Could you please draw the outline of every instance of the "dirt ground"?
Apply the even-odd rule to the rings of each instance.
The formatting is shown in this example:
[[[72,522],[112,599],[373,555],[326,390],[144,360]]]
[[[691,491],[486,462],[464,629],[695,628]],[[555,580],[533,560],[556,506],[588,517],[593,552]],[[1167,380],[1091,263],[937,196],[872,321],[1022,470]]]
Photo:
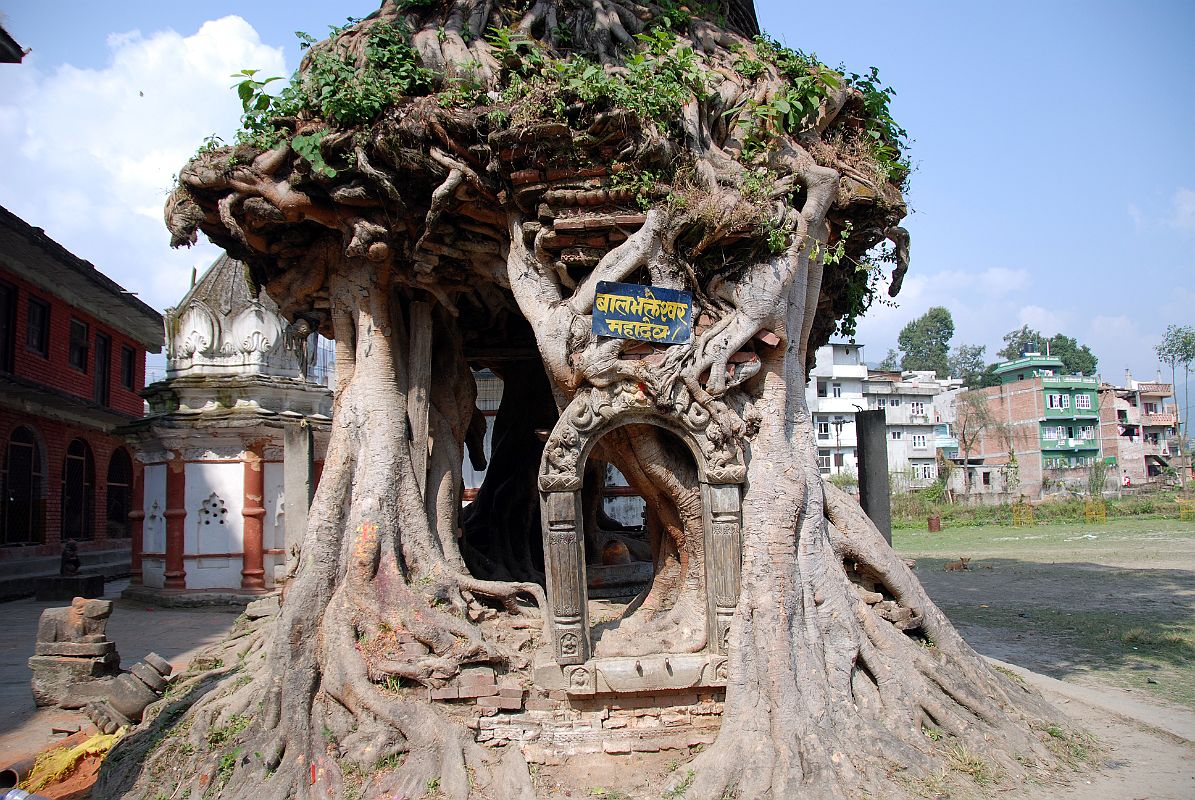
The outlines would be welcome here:
[[[1170,520],[1118,520],[1098,525],[1068,524],[1020,528],[989,526],[936,532],[896,530],[893,544],[901,554],[918,560],[916,573],[931,596],[978,651],[1064,681],[1132,690],[1158,703],[1195,709],[1195,523]],[[942,564],[963,557],[971,558],[968,571],[945,571]]]

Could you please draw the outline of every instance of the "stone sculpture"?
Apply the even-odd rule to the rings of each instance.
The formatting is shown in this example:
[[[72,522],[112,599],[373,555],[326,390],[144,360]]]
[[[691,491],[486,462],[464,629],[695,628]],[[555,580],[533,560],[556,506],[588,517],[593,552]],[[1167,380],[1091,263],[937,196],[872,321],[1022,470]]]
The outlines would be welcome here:
[[[135,725],[141,722],[144,709],[162,696],[168,686],[172,668],[170,664],[155,653],[150,653],[143,661],[135,665],[130,672],[122,674],[111,683],[105,699],[89,703],[84,710],[88,717],[103,733],[112,733],[122,727]]]
[[[104,687],[119,671],[120,658],[114,643],[107,639],[106,626],[112,611],[112,601],[75,597],[69,607],[45,609],[40,618],[35,653],[28,662],[33,674],[31,684],[37,706],[59,705],[64,708],[79,708],[99,695]]]

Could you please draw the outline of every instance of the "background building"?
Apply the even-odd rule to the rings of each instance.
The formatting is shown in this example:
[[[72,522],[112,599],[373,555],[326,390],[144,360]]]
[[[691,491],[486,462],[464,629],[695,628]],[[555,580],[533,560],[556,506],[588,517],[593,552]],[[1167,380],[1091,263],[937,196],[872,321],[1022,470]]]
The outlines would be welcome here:
[[[974,412],[968,414],[968,405],[960,398],[955,403],[955,432],[960,441],[958,458],[967,460],[966,468],[982,481],[989,494],[1036,499],[1051,491],[1086,485],[1088,469],[1100,457],[1098,378],[1063,374],[1063,363],[1057,358],[1032,353],[998,366],[995,371],[1002,384],[973,391],[985,403],[990,422],[980,428],[976,425]],[[997,486],[991,475],[993,466],[1004,468],[1005,486]],[[965,443],[968,418],[978,434],[969,450]]]
[[[938,379],[933,371],[917,371],[900,373],[872,370],[864,382],[863,388],[868,410],[884,410],[887,429],[887,449],[891,485],[894,491],[906,491],[927,486],[937,479],[936,451],[938,444],[938,427],[940,418],[934,403],[936,397],[961,385],[960,379]]]
[[[862,387],[869,371],[862,358],[862,346],[851,343],[830,343],[817,350],[815,367],[811,370],[806,389],[806,401],[812,416],[818,449],[819,466],[823,474],[858,474],[856,412],[867,409]]]
[[[130,565],[129,514],[138,469],[116,428],[142,416],[145,354],[161,350],[162,316],[95,268],[7,210],[0,207],[0,445],[0,597],[31,593],[36,576],[58,573],[62,540],[77,540],[85,571],[102,571],[110,575],[127,573]]]
[[[1162,382],[1160,374],[1155,381],[1138,381],[1126,370],[1124,385],[1119,387],[1104,383],[1099,385],[1100,411],[1100,436],[1103,452],[1121,477],[1127,474],[1132,484],[1139,485],[1160,480],[1171,466],[1172,458],[1169,441],[1175,432],[1178,420],[1172,384]]]

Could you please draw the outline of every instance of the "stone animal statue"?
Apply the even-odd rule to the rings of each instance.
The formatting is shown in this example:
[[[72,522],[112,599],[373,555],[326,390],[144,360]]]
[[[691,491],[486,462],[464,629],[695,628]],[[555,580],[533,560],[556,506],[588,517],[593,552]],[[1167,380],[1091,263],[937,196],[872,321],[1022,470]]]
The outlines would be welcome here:
[[[113,608],[112,601],[75,597],[70,606],[46,609],[40,617],[34,655],[28,661],[32,673],[31,684],[35,702],[39,706],[56,705],[66,708],[79,708],[98,695],[119,671],[120,658],[114,642],[108,641],[106,627]]]
[[[106,627],[113,608],[112,601],[75,597],[69,607],[52,608],[44,610],[39,621],[37,640],[39,645],[49,643],[99,643],[107,641]]]
[[[81,564],[78,553],[76,540],[69,539],[64,543],[61,556],[60,571],[60,576],[74,576],[79,574]]]

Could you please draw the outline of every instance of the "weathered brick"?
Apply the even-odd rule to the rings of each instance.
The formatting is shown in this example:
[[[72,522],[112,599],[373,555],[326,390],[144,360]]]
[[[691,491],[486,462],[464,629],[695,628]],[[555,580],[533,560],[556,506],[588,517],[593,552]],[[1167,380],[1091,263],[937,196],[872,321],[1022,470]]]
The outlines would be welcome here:
[[[493,696],[498,694],[498,686],[492,683],[487,685],[461,684],[457,686],[458,696],[463,699],[468,699]]]
[[[621,739],[616,740],[607,740],[603,742],[603,751],[610,754],[630,754],[633,748],[631,740]]]
[[[490,696],[486,697],[479,697],[476,702],[478,707],[485,708],[491,708],[507,710],[519,710],[522,706],[522,702],[520,699],[497,696]]]
[[[559,701],[541,698],[529,698],[524,703],[525,710],[538,712],[545,711],[549,712],[559,710],[564,707],[563,703]]]
[[[494,669],[492,667],[480,666],[467,666],[462,669],[458,680],[462,683],[493,683],[496,681]]]
[[[523,698],[524,690],[519,686],[499,686],[498,688],[498,692],[499,696],[509,698]]]
[[[454,700],[459,698],[458,687],[454,685],[449,685],[442,687],[434,687],[428,690],[430,699],[434,701],[439,700]]]

